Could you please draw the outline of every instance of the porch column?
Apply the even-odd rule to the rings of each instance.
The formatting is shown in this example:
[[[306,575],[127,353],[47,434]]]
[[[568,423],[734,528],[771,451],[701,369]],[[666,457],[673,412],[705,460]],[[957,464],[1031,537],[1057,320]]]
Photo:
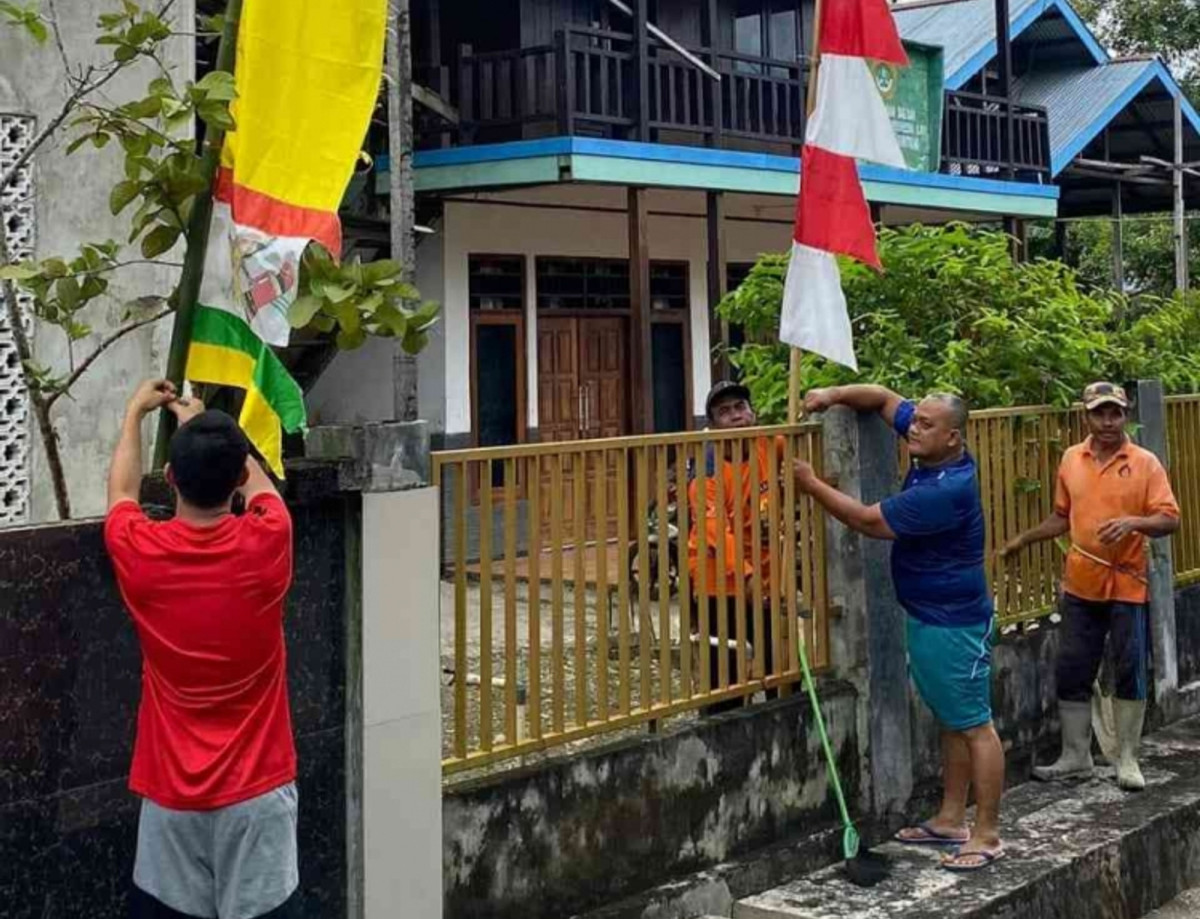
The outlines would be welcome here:
[[[630,290],[631,296],[630,342],[631,362],[631,422],[635,433],[644,434],[654,432],[653,402],[653,386],[650,301],[650,279],[648,233],[648,201],[645,187],[629,187],[628,194]]]
[[[1187,291],[1189,287],[1189,248],[1184,209],[1183,168],[1183,136],[1181,99],[1177,96],[1174,100],[1174,158],[1173,181],[1176,290]]]
[[[707,243],[708,299],[712,377],[713,383],[728,378],[729,364],[725,351],[729,344],[729,322],[717,315],[717,306],[727,291],[726,252],[724,229],[725,206],[724,193],[710,190],[707,194]]]

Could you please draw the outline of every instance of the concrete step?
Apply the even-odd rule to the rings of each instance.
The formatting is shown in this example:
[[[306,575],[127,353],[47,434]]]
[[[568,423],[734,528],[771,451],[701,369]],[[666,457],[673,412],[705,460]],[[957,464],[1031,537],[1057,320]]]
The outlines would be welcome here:
[[[873,889],[856,888],[845,879],[840,865],[825,868],[733,904],[734,919],[950,919],[956,917],[1019,919],[1137,919],[1200,883],[1200,717],[1180,722],[1145,739],[1142,760],[1148,789],[1131,795],[1117,788],[1110,768],[1101,769],[1093,780],[1072,785],[1031,783],[1014,788],[1005,796],[1002,817],[1006,856],[988,869],[961,876],[941,869],[937,851],[889,843],[874,849],[893,859],[891,877]]]

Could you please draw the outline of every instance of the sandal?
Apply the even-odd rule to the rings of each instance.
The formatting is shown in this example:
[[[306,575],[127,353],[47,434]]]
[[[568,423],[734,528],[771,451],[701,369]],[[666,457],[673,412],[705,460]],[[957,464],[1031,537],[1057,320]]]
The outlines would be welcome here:
[[[928,821],[917,826],[903,828],[895,834],[895,840],[905,845],[960,845],[967,842],[970,837],[970,830],[964,829],[947,832],[943,832],[936,829]]]
[[[947,856],[943,859],[941,867],[949,871],[960,873],[967,873],[977,871],[987,867],[1003,857],[1004,853],[1003,847],[997,847],[993,849],[984,849],[967,852],[960,852]]]

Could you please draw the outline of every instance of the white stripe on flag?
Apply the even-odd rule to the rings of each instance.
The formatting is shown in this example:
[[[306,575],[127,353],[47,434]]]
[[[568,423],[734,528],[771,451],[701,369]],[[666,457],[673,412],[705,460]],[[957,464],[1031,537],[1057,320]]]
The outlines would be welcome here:
[[[898,168],[908,168],[877,85],[867,61],[862,58],[825,53],[821,58],[817,102],[806,132],[806,142],[835,153]]]
[[[781,341],[803,350],[817,354],[856,371],[858,367],[854,351],[851,325],[835,255],[794,242],[787,274],[782,305],[780,332]]]

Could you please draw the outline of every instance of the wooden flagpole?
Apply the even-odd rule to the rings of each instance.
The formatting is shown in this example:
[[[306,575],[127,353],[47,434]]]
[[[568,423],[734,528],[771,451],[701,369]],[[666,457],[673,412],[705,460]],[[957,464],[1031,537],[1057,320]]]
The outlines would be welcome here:
[[[820,60],[820,35],[823,0],[815,0],[812,43],[811,64],[808,77],[806,107],[805,131],[807,135],[808,122],[815,109]],[[794,424],[800,420],[802,413],[799,390],[802,353],[800,349],[794,347],[790,349],[789,362],[788,422]]]
[[[181,391],[191,339],[193,322],[207,253],[213,203],[212,190],[219,166],[224,132],[209,125],[206,129],[201,170],[207,184],[206,189],[195,197],[188,225],[186,254],[177,291],[176,309],[165,377]],[[243,0],[229,0],[217,52],[216,70],[231,73],[235,70],[237,35]],[[154,452],[153,470],[161,470],[166,462],[170,438],[174,430],[175,418],[169,411],[161,410]]]

